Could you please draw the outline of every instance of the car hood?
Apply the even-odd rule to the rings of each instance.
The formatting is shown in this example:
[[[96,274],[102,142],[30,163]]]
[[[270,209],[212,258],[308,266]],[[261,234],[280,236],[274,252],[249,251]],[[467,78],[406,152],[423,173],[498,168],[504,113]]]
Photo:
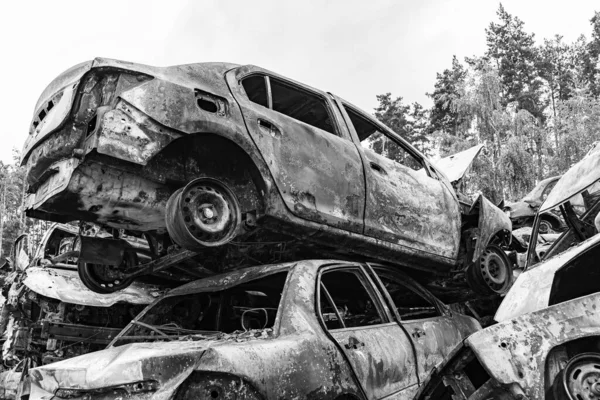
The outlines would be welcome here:
[[[469,170],[474,160],[483,149],[484,145],[476,145],[476,146],[441,159],[433,164],[445,174],[451,183],[461,180],[463,177]]]
[[[172,392],[194,369],[199,362],[203,354],[215,341],[181,341],[154,343],[136,343],[107,349],[91,353],[32,369],[30,375],[32,383],[53,394],[58,388],[88,390],[100,389],[143,381],[153,380],[158,382],[159,386],[158,392]]]
[[[505,297],[500,306],[496,312],[494,319],[499,322],[516,318],[524,314],[530,313],[548,307],[549,300],[555,274],[558,270],[571,260],[582,253],[596,246],[600,243],[600,235],[596,235],[586,241],[569,249],[564,252],[536,265],[520,274]]]
[[[558,181],[540,208],[539,213],[545,212],[565,202],[574,196],[588,188],[600,179],[600,145],[597,145],[581,160],[568,170]]]
[[[26,277],[23,282],[25,286],[38,294],[68,303],[87,306],[102,307],[109,307],[119,302],[144,305],[149,304],[164,293],[159,287],[152,285],[134,282],[128,287],[118,292],[107,294],[99,294],[90,290],[83,284],[76,271],[55,269],[43,267],[31,267],[26,270]]]

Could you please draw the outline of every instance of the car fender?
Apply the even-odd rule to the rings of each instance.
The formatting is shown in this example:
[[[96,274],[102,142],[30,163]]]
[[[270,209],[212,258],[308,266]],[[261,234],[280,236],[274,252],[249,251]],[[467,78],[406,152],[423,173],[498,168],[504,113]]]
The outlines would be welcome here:
[[[487,199],[481,194],[473,204],[469,212],[470,215],[479,214],[478,222],[479,234],[471,262],[474,262],[479,259],[482,253],[494,238],[499,238],[502,245],[509,245],[511,241],[511,235],[512,223],[506,214]]]
[[[556,305],[497,324],[475,333],[467,339],[466,343],[474,352],[490,376],[500,384],[508,387],[517,385],[521,387],[529,399],[544,398],[544,380],[547,355],[555,347],[580,338],[600,335],[600,318],[596,310],[600,307],[600,294],[596,293]]]
[[[54,269],[39,267],[29,267],[26,272],[27,275],[23,282],[28,288],[38,294],[72,304],[96,307],[109,307],[119,302],[144,305],[149,304],[164,292],[157,287],[152,285],[136,282],[130,286],[118,292],[107,294],[99,294],[92,291],[85,287],[78,275],[77,271]]]

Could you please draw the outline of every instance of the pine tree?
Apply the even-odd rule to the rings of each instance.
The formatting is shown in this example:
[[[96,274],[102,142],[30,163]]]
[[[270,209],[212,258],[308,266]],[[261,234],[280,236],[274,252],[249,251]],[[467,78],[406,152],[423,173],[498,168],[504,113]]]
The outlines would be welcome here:
[[[453,56],[451,69],[445,69],[441,74],[437,73],[433,92],[427,94],[433,101],[433,106],[430,113],[430,131],[458,136],[465,126],[465,121],[461,120],[453,105],[458,100],[460,87],[464,82],[466,74],[466,70],[463,65],[459,62],[456,56]]]

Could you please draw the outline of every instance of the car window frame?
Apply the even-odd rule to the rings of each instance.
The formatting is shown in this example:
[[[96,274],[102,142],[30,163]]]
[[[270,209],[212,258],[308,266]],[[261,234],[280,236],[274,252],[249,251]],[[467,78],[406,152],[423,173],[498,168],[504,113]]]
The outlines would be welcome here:
[[[328,98],[325,94],[304,85],[300,83],[270,72],[262,70],[254,70],[237,77],[238,83],[241,87],[241,89],[247,100],[256,105],[271,111],[278,113],[294,120],[299,123],[305,124],[324,133],[333,135],[345,139],[350,139],[345,137],[333,108],[333,106]],[[272,78],[282,81],[284,84],[300,91],[316,97],[324,103],[326,111],[331,121],[334,132],[329,132],[310,124],[306,123],[295,118],[277,111],[273,109],[273,100],[270,79]],[[242,83],[246,79],[253,76],[261,76],[265,78],[265,87],[267,91],[267,108],[262,105],[251,101]]]
[[[405,274],[395,268],[389,267],[384,265],[378,264],[367,263],[370,272],[374,277],[377,284],[377,289],[383,293],[391,308],[399,323],[410,323],[418,321],[423,321],[435,318],[446,317],[451,317],[451,312],[448,306],[436,297],[424,287]],[[431,317],[406,320],[402,319],[397,307],[391,295],[386,288],[377,272],[377,269],[387,271],[392,275],[396,275],[402,278],[399,284],[407,289],[429,301],[439,314],[440,315]]]
[[[347,108],[378,127],[380,132],[399,146],[418,161],[426,171],[427,176],[433,179],[439,180],[435,173],[434,175],[430,168],[430,164],[424,155],[422,154],[408,142],[395,132],[376,119],[369,115],[359,108],[346,101],[336,97],[335,100],[342,115],[343,120],[352,136],[355,143],[363,154],[367,149],[362,146],[362,143],[346,109]],[[416,170],[399,163],[399,164],[416,172]],[[397,163],[396,161],[389,159],[389,160]],[[388,158],[382,155],[380,155],[383,157]]]
[[[230,285],[213,290],[207,290],[215,287],[202,287],[187,291],[179,290],[186,284],[170,290],[150,303],[137,314],[131,320],[111,341],[106,347],[108,349],[116,346],[120,339],[126,335],[135,324],[135,322],[140,320],[158,303],[167,299],[179,296],[186,296],[201,293],[211,293],[229,289],[239,285],[279,273],[285,272],[287,275],[285,279],[279,304],[277,310],[277,314],[272,328],[272,336],[275,338],[279,337],[282,323],[284,303],[287,299],[288,292],[291,286],[292,278],[294,271],[294,265],[287,265],[267,273],[261,274],[257,277],[253,277],[249,279],[241,279],[235,284]],[[225,275],[232,271],[226,272],[214,276]],[[197,281],[193,281],[188,283],[189,284]]]
[[[375,284],[370,276],[361,264],[335,264],[333,265],[324,265],[320,267],[317,273],[316,280],[314,306],[317,319],[325,332],[342,332],[347,330],[368,329],[375,328],[392,324],[397,324],[387,305],[381,296],[381,292],[377,288]],[[343,327],[334,329],[329,329],[326,324],[322,316],[321,303],[321,287],[322,283],[321,279],[323,274],[329,272],[337,270],[358,270],[359,279],[365,288],[368,294],[374,302],[375,307],[380,315],[382,322],[377,324],[351,327],[346,327],[341,319]],[[326,290],[326,286],[323,283],[323,286]]]

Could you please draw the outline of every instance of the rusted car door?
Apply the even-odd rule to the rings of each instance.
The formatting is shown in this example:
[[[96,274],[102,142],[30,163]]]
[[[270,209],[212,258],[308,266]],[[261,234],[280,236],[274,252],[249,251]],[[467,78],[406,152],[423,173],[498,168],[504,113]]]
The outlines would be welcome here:
[[[458,201],[448,185],[430,174],[423,158],[415,149],[373,118],[351,105],[338,99],[347,124],[354,135],[364,154],[367,192],[365,214],[365,234],[374,237],[420,251],[447,258],[449,263],[454,263],[459,250],[461,216]]]
[[[366,394],[369,399],[410,399],[418,388],[418,382],[411,340],[397,323],[390,320],[373,288],[372,283],[359,267],[330,267],[320,272],[319,283],[318,309],[325,328],[345,354]]]
[[[276,185],[286,205],[293,214],[304,219],[314,221],[354,232],[362,233],[365,195],[363,167],[359,153],[344,125],[337,122],[341,120],[340,112],[332,104],[328,95],[260,68],[252,66],[244,66],[227,73],[227,82],[244,116],[247,128],[272,174]]]
[[[373,269],[389,295],[405,329],[411,337],[417,354],[418,374],[422,382],[431,372],[436,365],[443,361],[448,354],[461,342],[464,336],[459,327],[464,321],[459,318],[453,319],[444,307],[432,295],[425,291],[403,274],[391,268],[377,267]],[[465,325],[463,331],[467,331],[469,327]]]

